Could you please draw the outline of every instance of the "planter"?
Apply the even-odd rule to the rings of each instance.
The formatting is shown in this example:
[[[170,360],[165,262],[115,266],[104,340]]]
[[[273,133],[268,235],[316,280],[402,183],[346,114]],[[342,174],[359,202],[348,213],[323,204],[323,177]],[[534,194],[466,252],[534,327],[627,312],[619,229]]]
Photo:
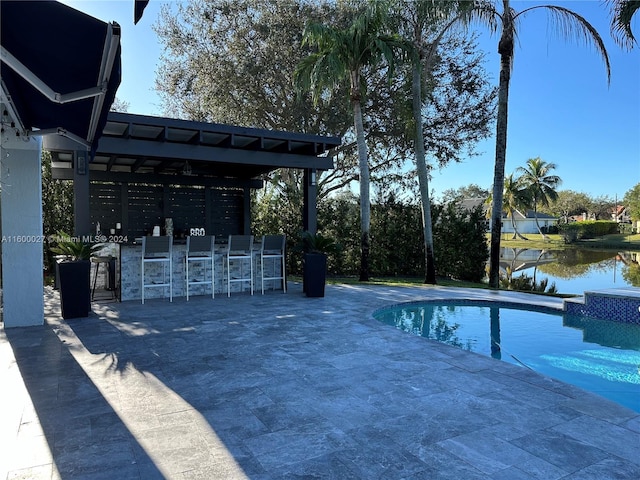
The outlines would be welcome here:
[[[304,265],[303,278],[304,290],[307,297],[324,297],[327,266],[327,257],[325,254],[317,253],[308,253],[304,255]]]
[[[87,317],[91,308],[90,301],[90,261],[86,260],[78,261],[63,261],[58,264],[60,295],[61,300],[62,318],[67,319],[83,317]]]

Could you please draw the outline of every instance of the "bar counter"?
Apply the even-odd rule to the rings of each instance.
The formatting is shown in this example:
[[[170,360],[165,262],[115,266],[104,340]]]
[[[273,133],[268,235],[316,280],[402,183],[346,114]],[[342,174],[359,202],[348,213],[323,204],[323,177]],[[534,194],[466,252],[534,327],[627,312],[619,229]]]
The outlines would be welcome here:
[[[116,276],[119,287],[119,297],[121,301],[136,300],[141,300],[141,268],[142,246],[141,243],[118,243],[106,244],[98,254],[116,256]],[[186,241],[174,240],[172,253],[173,287],[173,297],[186,297],[185,261],[186,251]],[[215,295],[227,294],[226,257],[227,247],[224,243],[215,247],[214,263],[215,267]],[[254,291],[260,291],[260,243],[255,243],[253,253],[253,263]],[[148,281],[162,282],[162,265],[152,265],[145,268]],[[145,293],[145,299],[169,297],[169,293],[168,288],[146,288]],[[189,296],[206,295],[211,296],[211,288],[209,284],[202,285],[192,285],[189,290]],[[270,260],[265,267],[267,269],[266,276],[276,276],[280,274],[281,268],[280,262]],[[190,263],[190,278],[202,279],[203,262]],[[249,292],[251,285],[247,282],[231,282],[231,293]],[[265,280],[265,289],[280,289],[282,283],[278,280]],[[231,269],[232,279],[240,276],[240,261],[232,262]],[[103,275],[98,275],[97,288],[104,288],[105,280]],[[206,279],[210,281],[211,275],[210,268],[207,264]],[[243,261],[244,269],[248,267]]]

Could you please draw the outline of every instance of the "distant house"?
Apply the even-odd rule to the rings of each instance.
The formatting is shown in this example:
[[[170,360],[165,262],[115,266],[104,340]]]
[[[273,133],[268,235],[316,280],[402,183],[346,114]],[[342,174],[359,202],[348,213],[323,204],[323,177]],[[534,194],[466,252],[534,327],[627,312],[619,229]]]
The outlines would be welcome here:
[[[617,205],[612,208],[612,212],[611,216],[612,220],[618,223],[631,223],[631,218],[627,211],[626,207],[622,205]]]
[[[514,213],[514,220],[518,233],[525,234],[539,233],[536,224],[536,213],[532,210],[527,210],[524,214],[517,209]],[[463,209],[468,210],[481,206],[485,213],[486,218],[489,219],[490,215],[489,208],[484,199],[478,198],[471,198],[469,199],[464,199],[460,204]],[[537,217],[540,227],[544,229],[557,224],[559,218],[539,212],[537,212]],[[507,212],[503,212],[502,219],[502,233],[514,233],[514,230],[511,218],[507,216]],[[487,220],[489,230],[491,230],[490,220]]]
[[[543,229],[556,225],[559,219],[558,217],[539,212],[535,212],[532,210],[527,210],[524,214],[518,210],[515,210],[513,217],[513,221],[516,225],[517,231],[522,234],[528,234],[539,233],[536,223],[536,215],[539,226]],[[512,224],[512,219],[508,217],[506,213],[503,212],[502,233],[514,233],[514,228]]]

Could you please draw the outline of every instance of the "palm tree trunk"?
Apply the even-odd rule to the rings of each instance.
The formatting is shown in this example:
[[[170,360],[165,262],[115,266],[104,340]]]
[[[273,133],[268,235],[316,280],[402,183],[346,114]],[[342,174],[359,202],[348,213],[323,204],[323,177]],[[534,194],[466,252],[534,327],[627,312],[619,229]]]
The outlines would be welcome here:
[[[528,238],[524,237],[517,229],[516,223],[513,217],[513,214],[511,214],[511,218],[512,226],[514,230],[514,234],[512,239],[520,238],[520,239],[528,241]]]
[[[422,218],[424,239],[425,255],[425,284],[436,284],[435,267],[435,258],[434,254],[431,210],[429,193],[428,172],[426,164],[423,131],[422,114],[421,78],[420,71],[421,65],[419,61],[415,60],[412,66],[412,88],[413,116],[416,130],[414,144],[415,156],[422,207]]]
[[[361,227],[361,259],[359,281],[369,281],[369,263],[370,241],[370,176],[369,172],[367,148],[365,139],[361,106],[359,98],[352,98],[352,102],[357,143],[360,176],[359,180],[360,188],[360,205]]]
[[[499,273],[500,243],[503,201],[504,177],[506,158],[508,111],[508,102],[511,68],[514,45],[513,20],[508,0],[503,0],[504,8],[502,22],[502,33],[498,49],[500,56],[500,69],[496,134],[496,148],[494,172],[493,195],[490,253],[490,264],[489,285],[493,288],[499,288]]]
[[[548,241],[548,237],[543,233],[539,224],[537,213],[539,213],[537,211],[536,204],[534,204],[534,218],[536,225],[537,228],[543,239],[543,241]]]

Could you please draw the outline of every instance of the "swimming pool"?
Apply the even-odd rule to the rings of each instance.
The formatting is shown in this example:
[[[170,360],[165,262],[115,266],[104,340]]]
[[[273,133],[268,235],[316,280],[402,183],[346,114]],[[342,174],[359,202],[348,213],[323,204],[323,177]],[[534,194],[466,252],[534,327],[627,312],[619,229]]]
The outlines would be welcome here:
[[[445,301],[408,303],[386,307],[374,312],[374,318],[407,332],[515,364],[528,367],[540,373],[593,392],[640,412],[640,325],[615,322],[571,315],[544,308],[534,311],[528,306],[491,302],[461,301]]]

